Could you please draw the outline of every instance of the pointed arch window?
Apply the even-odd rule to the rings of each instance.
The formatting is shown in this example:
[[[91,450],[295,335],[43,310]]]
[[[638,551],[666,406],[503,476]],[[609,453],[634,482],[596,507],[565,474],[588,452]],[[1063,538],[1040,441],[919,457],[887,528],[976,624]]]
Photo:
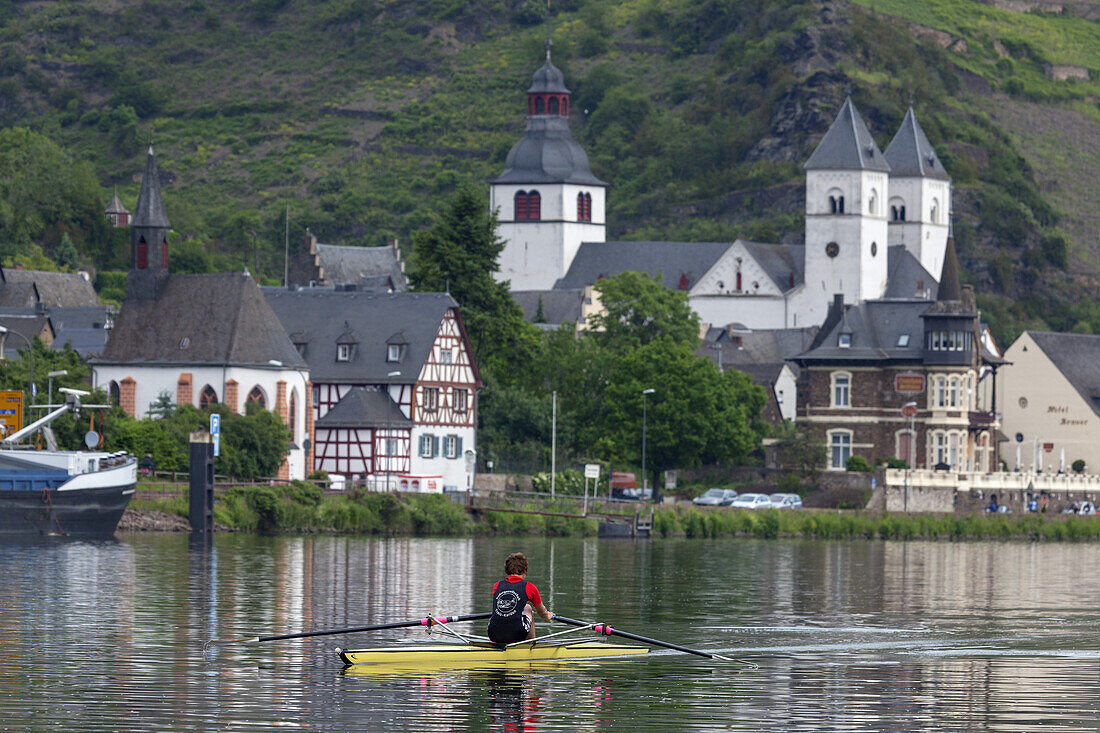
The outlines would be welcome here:
[[[259,408],[266,409],[266,398],[262,389],[257,385],[249,392],[246,399],[247,403],[253,403],[259,405]]]
[[[219,402],[215,391],[210,385],[205,385],[200,393],[199,405],[200,409],[206,409]]]
[[[553,115],[559,115],[559,101],[557,97],[550,97],[548,105],[548,114]]]
[[[109,387],[109,403],[113,406],[120,406],[120,388],[118,382],[111,380]]]
[[[148,265],[148,245],[144,237],[141,237],[137,243],[136,262],[137,269],[146,269]]]
[[[167,270],[168,268],[168,242],[164,239],[161,246],[161,268]]]
[[[523,191],[518,191],[514,197],[514,218],[517,220],[524,220],[528,218],[528,194]]]
[[[297,402],[297,395],[296,390],[292,390],[290,396],[288,410],[288,416],[289,426],[291,433],[291,438],[292,442],[296,442],[296,424]]]

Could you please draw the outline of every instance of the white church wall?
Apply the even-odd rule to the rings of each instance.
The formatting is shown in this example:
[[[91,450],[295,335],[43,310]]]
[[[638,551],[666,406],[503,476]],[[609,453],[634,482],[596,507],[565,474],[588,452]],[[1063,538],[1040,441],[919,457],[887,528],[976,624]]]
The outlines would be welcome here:
[[[721,326],[731,323],[740,323],[751,329],[776,329],[785,327],[784,312],[785,310],[783,296],[727,295],[691,294],[689,298],[689,305],[699,316],[702,323]]]

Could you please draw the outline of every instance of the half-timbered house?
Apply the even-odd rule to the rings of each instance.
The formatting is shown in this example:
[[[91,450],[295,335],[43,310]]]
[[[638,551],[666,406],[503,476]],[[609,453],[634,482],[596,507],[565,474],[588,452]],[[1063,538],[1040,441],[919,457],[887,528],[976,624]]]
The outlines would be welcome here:
[[[450,295],[437,293],[372,293],[314,288],[293,290],[267,289],[264,294],[302,357],[308,362],[313,386],[313,469],[363,479],[372,487],[424,492],[467,488],[473,476],[467,469],[467,454],[474,455],[477,417],[477,391],[481,384],[456,303]]]

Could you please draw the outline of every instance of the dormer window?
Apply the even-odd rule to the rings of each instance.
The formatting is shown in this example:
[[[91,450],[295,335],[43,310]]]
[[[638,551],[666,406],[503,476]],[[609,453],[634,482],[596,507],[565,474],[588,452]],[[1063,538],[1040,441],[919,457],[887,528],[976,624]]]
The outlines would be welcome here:
[[[350,344],[338,344],[337,349],[337,362],[350,362],[352,352],[352,348]]]
[[[400,361],[401,351],[401,346],[398,344],[390,344],[387,348],[387,362],[396,362]]]
[[[850,348],[851,344],[851,333],[842,333],[839,335],[838,344],[839,348]]]

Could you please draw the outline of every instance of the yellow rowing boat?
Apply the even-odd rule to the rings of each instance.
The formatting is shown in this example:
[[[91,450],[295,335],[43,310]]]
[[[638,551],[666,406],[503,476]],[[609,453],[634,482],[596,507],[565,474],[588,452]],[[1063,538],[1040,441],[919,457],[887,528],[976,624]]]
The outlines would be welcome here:
[[[541,643],[537,640],[500,648],[492,643],[476,641],[460,644],[409,645],[337,651],[346,666],[359,665],[477,665],[525,662],[574,661],[633,656],[649,653],[648,647],[612,644],[597,640],[558,641]]]

